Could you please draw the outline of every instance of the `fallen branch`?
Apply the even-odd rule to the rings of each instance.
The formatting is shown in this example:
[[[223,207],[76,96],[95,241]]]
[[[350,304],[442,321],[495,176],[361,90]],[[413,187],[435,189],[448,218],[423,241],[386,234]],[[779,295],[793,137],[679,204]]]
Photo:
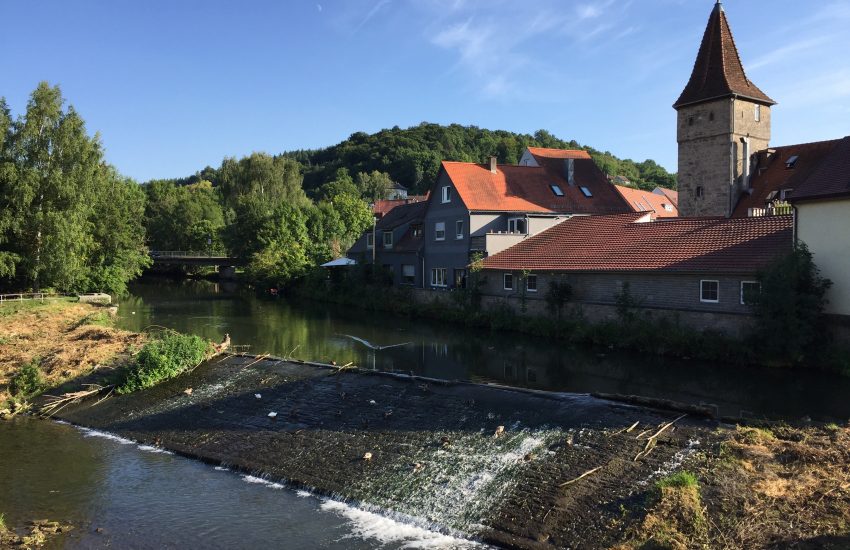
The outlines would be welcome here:
[[[687,416],[687,414],[683,414],[671,421],[665,424],[654,434],[647,439],[651,440],[656,439],[662,433],[676,422],[681,419]]]
[[[84,386],[88,386],[90,389],[66,393],[59,396],[46,395],[45,398],[48,402],[40,408],[40,413],[49,416],[53,415],[72,402],[97,394],[106,389],[110,389],[110,394],[115,385],[103,386],[95,384],[84,384]],[[108,395],[94,404],[99,403],[109,396]]]
[[[583,478],[592,474],[601,469],[604,466],[600,466],[587,471],[575,478],[560,484],[559,487],[563,487],[571,484],[582,479]]]
[[[622,429],[612,433],[611,435],[617,435],[623,433],[628,433],[630,432],[639,425],[640,421],[636,421],[636,422],[627,428]]]
[[[666,430],[676,422],[688,415],[684,414],[665,424],[655,433],[647,439],[647,443],[643,451],[639,452],[633,459],[635,462],[641,458],[645,458],[655,447],[657,442],[657,438]]]

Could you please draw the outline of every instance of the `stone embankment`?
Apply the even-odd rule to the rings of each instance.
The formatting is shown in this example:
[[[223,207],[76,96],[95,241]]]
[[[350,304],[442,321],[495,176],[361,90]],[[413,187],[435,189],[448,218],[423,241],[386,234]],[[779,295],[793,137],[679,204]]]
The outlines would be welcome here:
[[[689,457],[715,444],[723,431],[711,420],[625,405],[581,395],[549,394],[463,383],[452,383],[244,356],[225,356],[150,390],[75,404],[59,412],[63,419],[194,457],[331,495],[446,531],[513,548],[613,546],[624,539],[624,510],[640,507],[657,480],[680,468]]]

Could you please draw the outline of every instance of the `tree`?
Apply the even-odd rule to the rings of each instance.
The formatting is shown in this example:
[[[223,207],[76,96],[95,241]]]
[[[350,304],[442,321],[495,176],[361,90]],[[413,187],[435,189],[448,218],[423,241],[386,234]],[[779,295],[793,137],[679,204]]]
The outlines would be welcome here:
[[[754,307],[757,317],[755,336],[757,345],[768,354],[787,361],[800,362],[809,355],[817,353],[822,345],[827,341],[829,333],[823,313],[826,302],[826,293],[832,284],[830,280],[821,277],[812,255],[804,243],[799,242],[792,252],[779,259],[761,273],[758,278],[762,288]]]
[[[374,203],[376,201],[386,199],[389,191],[393,185],[391,178],[387,173],[375,170],[370,173],[362,172],[358,172],[356,180],[356,186],[360,192],[360,196],[367,201]]]
[[[274,157],[266,153],[253,153],[249,156],[238,160],[231,158],[224,159],[218,173],[219,182],[225,201],[231,204],[241,197],[250,195],[260,197],[271,203],[286,202],[298,206],[307,205],[307,199],[302,187],[302,181],[300,165],[297,161],[281,156]]]
[[[36,290],[47,287],[67,291],[102,290],[116,292],[123,290],[126,281],[138,274],[148,261],[141,219],[144,197],[135,184],[122,178],[104,162],[99,136],[89,137],[82,119],[72,107],[63,110],[64,101],[58,87],[41,82],[31,96],[25,114],[13,122],[5,101],[0,100],[0,266],[0,276],[7,281],[30,286]]]

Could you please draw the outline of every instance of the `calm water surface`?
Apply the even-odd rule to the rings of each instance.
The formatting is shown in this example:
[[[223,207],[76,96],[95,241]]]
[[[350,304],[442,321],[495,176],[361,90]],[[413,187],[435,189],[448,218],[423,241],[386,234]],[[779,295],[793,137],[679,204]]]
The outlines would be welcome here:
[[[742,367],[641,356],[631,354],[574,349],[560,342],[514,334],[467,329],[456,325],[417,320],[315,302],[301,303],[256,298],[255,294],[233,285],[191,281],[148,280],[131,286],[131,296],[120,300],[119,324],[133,331],[157,324],[219,341],[229,332],[235,345],[249,345],[251,352],[344,364],[350,362],[362,367],[410,372],[438,378],[494,382],[556,391],[622,393],[717,405],[722,415],[733,416],[747,415],[792,419],[804,418],[847,420],[850,416],[850,379],[818,373]],[[378,346],[394,346],[376,351],[359,340]]]

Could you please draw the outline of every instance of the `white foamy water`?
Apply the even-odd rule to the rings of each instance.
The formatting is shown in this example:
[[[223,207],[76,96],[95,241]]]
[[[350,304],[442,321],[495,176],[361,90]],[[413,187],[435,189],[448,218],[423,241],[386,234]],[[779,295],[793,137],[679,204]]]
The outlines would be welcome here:
[[[324,500],[320,506],[323,511],[332,512],[346,519],[352,532],[352,536],[374,541],[384,545],[398,545],[402,548],[454,549],[465,548],[477,548],[482,546],[471,541],[450,536],[418,526],[413,523],[398,521],[384,515],[354,507],[338,501],[330,500]]]
[[[313,496],[310,492],[303,490],[297,490],[296,493],[297,496],[303,498],[307,498]]]
[[[79,427],[77,429],[81,431],[84,437],[97,437],[107,439],[118,442],[121,444],[126,445],[135,444],[135,442],[131,440],[124,438],[114,434],[93,429],[89,428]]]
[[[278,483],[267,480],[259,477],[248,475],[243,475],[242,478],[245,481],[249,483],[265,485],[266,487],[274,489],[283,489],[286,487],[282,484]]]
[[[162,454],[173,455],[174,453],[165,449],[159,447],[148,445],[142,445],[137,446],[140,450],[153,453]]]

